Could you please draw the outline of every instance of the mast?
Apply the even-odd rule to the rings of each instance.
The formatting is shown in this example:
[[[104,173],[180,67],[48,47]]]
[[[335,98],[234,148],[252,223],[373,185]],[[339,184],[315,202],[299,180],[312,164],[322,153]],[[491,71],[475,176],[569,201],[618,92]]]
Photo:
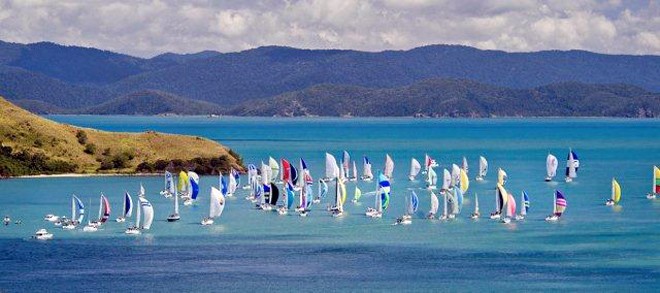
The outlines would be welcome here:
[[[141,203],[140,198],[138,195],[138,205],[137,209],[136,220],[135,227],[139,229],[140,227],[141,214],[141,210],[142,202]],[[174,196],[179,196],[177,195],[176,195]]]
[[[71,221],[74,221],[76,217],[76,208],[75,195],[73,195],[71,201]]]
[[[475,209],[474,213],[477,214],[479,213],[479,207],[478,194],[475,193]]]
[[[174,214],[178,214],[179,212],[179,206],[178,197],[179,196],[175,196],[174,203]],[[176,193],[174,194],[176,195]]]

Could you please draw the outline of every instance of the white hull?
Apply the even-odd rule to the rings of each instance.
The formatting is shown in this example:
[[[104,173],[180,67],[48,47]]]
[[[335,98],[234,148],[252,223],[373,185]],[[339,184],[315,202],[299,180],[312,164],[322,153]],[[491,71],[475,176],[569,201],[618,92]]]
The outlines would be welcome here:
[[[75,225],[68,223],[62,225],[62,229],[67,230],[72,230],[76,228],[76,225]]]
[[[525,216],[523,215],[516,215],[515,220],[520,221],[525,219]]]
[[[475,178],[476,181],[483,181],[484,179],[483,178],[478,176],[478,177]]]
[[[566,183],[569,183],[573,181],[573,179],[569,177],[566,177],[565,180]]]
[[[85,226],[83,229],[84,232],[94,232],[98,231],[98,227],[94,225],[90,225],[92,224]]]
[[[286,215],[288,214],[288,210],[285,208],[280,208],[277,210],[279,215]]]
[[[545,182],[551,182],[553,178],[551,177],[546,177],[545,180]]]
[[[201,225],[205,226],[208,225],[212,225],[214,222],[214,220],[209,218],[206,218],[201,221]]]
[[[41,229],[37,231],[33,237],[34,238],[40,240],[49,240],[53,238],[53,234],[48,232],[44,229]]]
[[[341,211],[334,211],[332,214],[332,216],[336,218],[339,217],[343,216],[343,212]]]
[[[54,214],[49,214],[44,217],[45,222],[46,221],[53,222],[55,222],[59,220],[59,216],[53,215]]]
[[[480,214],[476,213],[474,213],[470,215],[470,218],[473,219],[478,219],[480,216]]]
[[[172,214],[168,216],[167,221],[170,222],[174,222],[180,220],[180,215],[178,214]]]
[[[172,194],[170,192],[166,191],[161,191],[160,194],[161,195],[165,197],[166,198],[171,198],[172,196]]]
[[[547,217],[546,216],[545,221],[551,222],[555,222],[559,220],[559,217],[556,215],[551,215]]]
[[[490,219],[497,220],[501,218],[501,215],[499,214],[494,213],[496,214],[491,214],[490,217]]]
[[[613,201],[610,199],[608,199],[605,203],[606,206],[613,206],[615,205],[614,201]]]
[[[124,217],[120,217],[115,220],[115,221],[119,223],[121,223],[125,222],[125,218]]]
[[[183,204],[186,206],[189,206],[193,204],[195,202],[191,199],[186,199]]]
[[[139,228],[135,227],[130,227],[125,230],[125,234],[133,235],[137,235],[142,233],[141,232]]]
[[[646,198],[649,199],[656,199],[656,194],[652,193],[648,193],[650,194],[647,194]]]
[[[512,220],[508,217],[506,217],[502,219],[501,222],[505,224],[509,224],[511,221]]]

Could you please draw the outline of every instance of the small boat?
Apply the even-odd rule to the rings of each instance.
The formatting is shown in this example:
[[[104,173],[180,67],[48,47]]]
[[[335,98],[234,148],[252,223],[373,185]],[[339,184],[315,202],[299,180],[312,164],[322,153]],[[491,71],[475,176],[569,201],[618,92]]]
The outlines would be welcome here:
[[[49,240],[53,238],[53,234],[48,232],[46,229],[39,229],[35,234],[33,237],[34,239],[41,240]]]
[[[496,186],[495,192],[496,210],[492,213],[490,214],[490,218],[496,220],[501,219],[502,215],[508,199],[508,192],[504,189],[503,185],[498,183]]]
[[[476,181],[483,181],[488,171],[488,163],[485,157],[481,156],[479,158],[479,173],[477,177],[476,176]]]
[[[120,223],[125,222],[126,218],[129,218],[132,214],[133,204],[132,199],[129,193],[126,190],[123,200],[123,214],[115,220]],[[175,194],[177,193],[172,193]]]
[[[430,208],[429,212],[427,216],[428,219],[435,219],[436,216],[438,211],[439,205],[439,201],[437,195],[432,191],[431,190],[430,197]]]
[[[6,226],[10,224],[11,222],[11,218],[7,215],[6,215],[3,220],[4,225]]]
[[[375,195],[375,207],[368,209],[365,214],[369,217],[374,218],[382,218],[383,212],[389,206],[390,192],[391,189],[390,182],[386,175],[380,172],[378,186]]]
[[[101,193],[99,208],[99,216],[98,220],[92,221],[88,221],[88,225],[83,228],[83,231],[88,232],[93,232],[97,231],[99,227],[109,219],[110,213],[110,207],[109,202],[105,196]]]
[[[436,189],[437,179],[437,175],[435,171],[432,166],[430,166],[426,174],[427,176],[426,181],[427,189],[431,190]]]
[[[471,219],[478,219],[480,216],[479,207],[478,194],[475,193],[475,206],[474,211],[470,216]]]
[[[248,180],[246,184],[241,188],[244,190],[254,190],[253,182],[259,181],[257,179],[258,174],[257,167],[253,164],[249,164],[247,168],[247,172]],[[249,199],[249,197],[254,197],[254,194],[250,194],[246,199]]]
[[[45,214],[44,220],[50,222],[56,222],[58,221],[60,217],[53,214],[47,214],[46,216]]]
[[[383,175],[389,180],[391,180],[393,178],[394,162],[392,158],[391,158],[389,154],[386,154],[383,172]]]
[[[334,206],[329,209],[333,217],[339,217],[343,216],[343,211],[344,213],[343,207],[346,197],[346,189],[344,184],[339,178],[335,178],[335,201]]]
[[[567,158],[567,165],[565,175],[566,175],[565,180],[567,183],[573,181],[575,177],[576,178],[580,163],[577,154],[571,149],[569,149],[569,152]]]
[[[462,159],[462,164],[461,169],[465,171],[466,175],[469,171],[469,169],[467,160],[465,156]]]
[[[659,194],[660,196],[660,170],[657,166],[653,166],[653,176],[652,189],[650,193],[646,195],[648,199],[655,199]]]
[[[549,153],[546,159],[546,171],[547,175],[545,179],[546,182],[551,182],[556,175],[556,173],[558,166],[558,162],[557,158],[553,155]]]
[[[295,193],[294,188],[290,182],[287,182],[285,188],[285,192],[286,196],[284,196],[283,201],[284,199],[284,204],[279,208],[278,209],[278,213],[281,215],[285,215],[287,214],[289,209],[291,209],[295,200]],[[304,213],[304,210],[300,211]]]
[[[188,179],[189,179],[187,183],[187,197],[185,198],[184,205],[188,206],[193,204],[197,198],[197,197],[199,193],[199,181],[200,179],[198,174],[192,171],[188,171],[187,174]]]
[[[429,170],[429,169],[433,167],[433,168],[438,166],[437,162],[433,159],[427,154],[425,154],[425,162],[424,171],[421,173],[426,174]]]
[[[520,213],[514,218],[519,221],[524,220],[527,214],[528,210],[530,206],[530,202],[528,194],[524,191],[522,191],[521,198],[521,202]]]
[[[313,200],[313,203],[317,204],[321,202],[321,199],[325,198],[327,196],[328,190],[328,186],[326,182],[322,180],[319,180],[319,188],[317,197]]]
[[[211,187],[210,198],[209,216],[201,220],[201,225],[211,225],[214,223],[214,219],[220,217],[224,210],[225,206],[225,197],[221,191],[214,187]]]
[[[174,196],[174,208],[173,213],[168,216],[167,219],[168,222],[174,222],[180,220],[179,207],[179,196]],[[175,195],[176,193],[176,188],[174,193]]]
[[[516,213],[516,202],[514,197],[509,193],[510,194],[507,194],[508,197],[507,201],[506,216],[501,219],[502,223],[503,223],[507,224],[511,222],[511,219],[515,217]]]
[[[174,180],[173,176],[169,171],[165,171],[165,185],[164,189],[159,193],[166,198],[168,198],[176,195],[176,185],[174,184]]]
[[[461,170],[459,166],[455,164],[452,164],[451,177],[450,187],[451,186],[458,186],[460,179],[460,170]]]
[[[130,227],[125,230],[125,234],[129,234],[134,235],[141,234],[141,230],[149,230],[153,222],[154,216],[154,212],[153,207],[149,201],[145,197],[139,196],[138,198],[140,207],[136,211],[136,220],[135,225]],[[143,219],[140,218],[143,213],[144,215]]]
[[[362,195],[362,191],[360,190],[358,186],[356,186],[355,189],[354,193],[354,197],[352,201],[354,203],[358,203]]]
[[[228,189],[226,196],[228,197],[232,197],[235,193],[237,189],[237,188],[240,184],[240,175],[238,171],[233,168],[231,168],[229,173],[228,176],[228,185],[227,189]]]
[[[406,211],[402,217],[398,218],[394,224],[395,225],[410,225],[412,222],[412,215],[417,211],[419,203],[419,199],[417,195],[414,191],[412,191],[410,196],[406,198]]]
[[[66,222],[62,223],[62,229],[71,230],[75,229],[77,225],[83,221],[85,213],[84,205],[82,201],[76,196],[72,194],[72,207],[71,205],[72,213],[71,220]]]
[[[366,156],[364,156],[363,161],[363,171],[362,180],[368,182],[373,180],[372,166],[369,160]]]
[[[559,220],[563,214],[567,206],[567,202],[564,195],[558,190],[555,191],[555,195],[553,198],[553,213],[545,218],[546,221],[551,222],[555,222]]]
[[[409,176],[408,176],[410,181],[414,181],[416,176],[420,172],[421,168],[421,164],[414,158],[411,159],[411,164]]]
[[[616,180],[614,177],[612,180],[611,196],[610,199],[607,199],[605,204],[608,206],[613,206],[618,204],[621,198],[621,189],[620,185]]]
[[[348,179],[351,181],[357,181],[358,177],[357,173],[358,174],[355,160],[354,159],[352,166],[352,174],[350,178]]]

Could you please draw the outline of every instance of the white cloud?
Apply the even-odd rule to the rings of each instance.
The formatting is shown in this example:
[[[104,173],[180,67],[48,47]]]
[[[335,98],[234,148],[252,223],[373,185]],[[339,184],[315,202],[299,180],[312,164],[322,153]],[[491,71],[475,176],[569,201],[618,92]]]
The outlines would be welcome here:
[[[528,51],[554,49],[582,49],[607,53],[660,54],[660,6],[653,0],[487,0],[330,0],[192,1],[182,4],[175,0],[87,0],[40,1],[36,0],[0,0],[0,39],[15,42],[53,41],[59,43],[97,47],[140,56],[151,56],[168,51],[186,53],[204,50],[235,51],[266,45],[282,45],[307,48],[337,48],[376,51],[392,49],[407,49],[422,45],[444,43],[469,45],[484,49],[515,51]]]

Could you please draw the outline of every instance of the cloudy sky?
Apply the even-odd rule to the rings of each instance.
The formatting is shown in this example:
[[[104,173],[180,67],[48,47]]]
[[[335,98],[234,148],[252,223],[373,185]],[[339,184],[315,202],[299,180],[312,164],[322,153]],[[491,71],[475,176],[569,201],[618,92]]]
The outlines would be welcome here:
[[[534,51],[552,49],[581,49],[605,53],[648,54],[660,55],[660,0],[379,0],[263,0],[193,1],[157,0],[0,0],[0,40],[24,43],[44,41],[101,48],[147,58],[165,52],[189,53],[204,50],[231,52],[266,45],[283,45],[304,48],[334,48],[372,51],[408,49],[426,44],[462,44],[480,48],[510,51]]]

